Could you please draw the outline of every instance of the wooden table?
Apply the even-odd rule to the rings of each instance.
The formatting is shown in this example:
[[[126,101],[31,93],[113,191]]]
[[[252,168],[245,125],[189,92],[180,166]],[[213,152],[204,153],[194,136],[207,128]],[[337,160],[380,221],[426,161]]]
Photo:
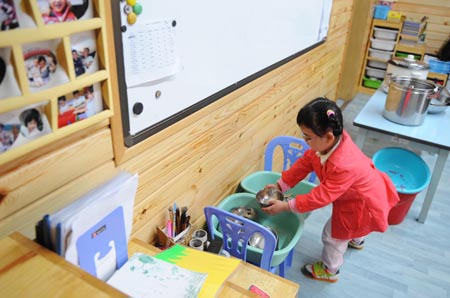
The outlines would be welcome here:
[[[70,263],[61,257],[24,236],[19,233],[14,233],[0,240],[0,287],[2,297],[72,297],[76,296],[83,297],[126,297],[128,296]],[[239,266],[224,284],[217,296],[222,297],[260,297],[248,290],[249,286],[253,284],[269,294],[271,298],[282,297],[297,297],[299,285],[247,263],[241,261]],[[154,255],[160,252],[157,248],[134,238],[129,244],[129,256],[137,252],[142,252],[150,255]]]
[[[281,297],[279,298],[292,297],[296,297],[299,289],[299,285],[291,281],[269,272],[246,262],[241,261],[238,267],[224,284],[219,293],[217,293],[217,297],[260,297],[248,290],[251,285],[255,285],[256,286],[268,294],[272,298]],[[152,256],[162,251],[157,248],[137,239],[132,239],[129,244],[129,256],[132,256],[136,252],[142,252]]]

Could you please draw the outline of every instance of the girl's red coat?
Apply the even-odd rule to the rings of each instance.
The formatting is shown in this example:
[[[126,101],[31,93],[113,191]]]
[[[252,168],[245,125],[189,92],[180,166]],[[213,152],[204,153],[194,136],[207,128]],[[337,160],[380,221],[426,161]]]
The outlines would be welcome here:
[[[292,187],[307,176],[311,171],[315,171],[320,181],[319,185],[312,189],[310,193],[296,196],[296,207],[301,212],[311,211],[333,203],[332,218],[332,237],[339,239],[350,239],[364,236],[374,231],[384,232],[388,226],[387,218],[390,210],[399,200],[398,194],[394,185],[389,177],[384,173],[376,169],[371,159],[364,155],[352,140],[348,133],[344,131],[339,145],[322,166],[319,158],[314,151],[309,150],[287,170],[282,173],[282,178],[285,183]]]

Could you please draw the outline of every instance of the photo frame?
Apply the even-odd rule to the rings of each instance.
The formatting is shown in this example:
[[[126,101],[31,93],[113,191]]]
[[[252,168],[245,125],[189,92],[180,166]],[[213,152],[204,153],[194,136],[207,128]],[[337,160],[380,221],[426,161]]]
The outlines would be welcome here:
[[[103,109],[103,104],[100,84],[98,83],[85,87],[84,88],[75,90],[70,94],[58,97],[58,127],[60,128],[90,117],[102,111]]]
[[[0,100],[9,97],[20,96],[21,92],[19,87],[14,73],[14,69],[11,63],[11,48],[0,48]]]
[[[70,39],[71,40],[72,58],[74,66],[75,74],[77,77],[86,73],[93,73],[99,70],[98,61],[97,48],[95,36],[95,31],[87,31],[72,35]]]
[[[50,125],[44,110],[49,101],[45,101],[37,104],[29,105],[20,109],[15,110],[0,114],[0,153],[13,149],[52,132]]]
[[[41,15],[44,24],[48,25],[58,23],[74,21],[92,18],[93,16],[93,10],[91,0],[57,0],[59,1],[51,0],[38,0],[38,5]]]
[[[29,44],[23,46],[23,52],[28,81],[31,91],[35,92],[47,89],[65,83],[69,81],[67,75],[59,62],[59,57],[58,53],[62,47],[62,43],[61,40],[51,40],[51,41]]]
[[[32,18],[29,14],[22,10],[21,0],[0,0],[0,31],[5,31],[25,28],[36,27],[36,25]]]

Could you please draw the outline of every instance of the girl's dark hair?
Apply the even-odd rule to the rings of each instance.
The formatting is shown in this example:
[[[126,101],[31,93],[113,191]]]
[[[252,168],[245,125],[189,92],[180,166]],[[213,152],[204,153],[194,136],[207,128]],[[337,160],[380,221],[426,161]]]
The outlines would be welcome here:
[[[340,109],[334,101],[332,101],[325,97],[320,97],[313,100],[306,105],[302,108],[300,110],[297,116],[297,124],[307,127],[313,131],[316,135],[320,136],[324,136],[328,131],[332,131],[334,136],[340,136],[343,131],[343,118],[342,113]]]
[[[40,131],[42,131],[43,127],[43,123],[39,112],[36,109],[32,108],[34,109],[29,109],[23,112],[23,113],[27,113],[24,116],[24,123],[26,127],[30,121],[35,120],[37,124],[37,129]]]

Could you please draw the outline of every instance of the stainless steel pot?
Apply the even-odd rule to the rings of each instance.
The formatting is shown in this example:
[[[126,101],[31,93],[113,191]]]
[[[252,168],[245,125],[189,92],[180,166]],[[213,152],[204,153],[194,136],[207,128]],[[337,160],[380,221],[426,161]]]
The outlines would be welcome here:
[[[424,62],[415,60],[413,55],[409,55],[406,58],[396,57],[389,60],[384,80],[382,84],[382,90],[387,93],[389,88],[391,78],[393,77],[404,76],[419,79],[426,80],[430,68],[428,64]]]
[[[383,114],[386,119],[399,124],[411,126],[415,126],[423,124],[431,98],[438,90],[437,85],[429,81],[407,77],[392,77],[390,83]]]

